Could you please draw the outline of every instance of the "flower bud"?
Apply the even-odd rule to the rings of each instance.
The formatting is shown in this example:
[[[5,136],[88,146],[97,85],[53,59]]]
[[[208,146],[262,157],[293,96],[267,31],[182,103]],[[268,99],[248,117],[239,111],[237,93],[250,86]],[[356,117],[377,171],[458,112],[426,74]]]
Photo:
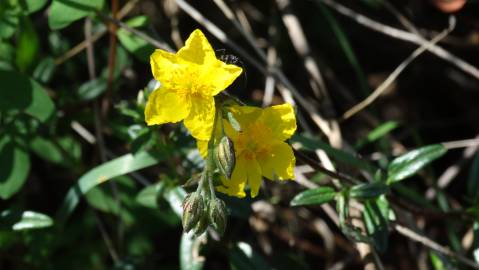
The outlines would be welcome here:
[[[183,212],[182,223],[184,231],[187,232],[193,228],[204,214],[204,202],[202,197],[199,193],[195,192],[194,193],[188,194],[186,198],[184,199],[183,204]]]
[[[227,221],[226,208],[225,202],[217,198],[216,198],[210,202],[209,209],[209,219],[212,226],[220,235],[224,235],[223,234],[225,230]]]
[[[199,236],[205,232],[208,227],[208,217],[207,215],[203,215],[200,219],[196,225],[193,230],[195,236]]]
[[[220,141],[215,148],[214,155],[214,159],[217,167],[224,176],[228,179],[230,179],[235,165],[235,154],[233,142],[227,136],[223,136]]]

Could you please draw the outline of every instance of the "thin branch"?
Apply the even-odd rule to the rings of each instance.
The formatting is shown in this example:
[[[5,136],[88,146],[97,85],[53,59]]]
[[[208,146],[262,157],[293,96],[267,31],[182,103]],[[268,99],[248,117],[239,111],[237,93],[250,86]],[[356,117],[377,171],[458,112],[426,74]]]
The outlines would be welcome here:
[[[427,41],[422,37],[412,33],[395,28],[373,20],[370,18],[358,13],[351,9],[332,0],[309,0],[315,2],[324,3],[339,13],[352,19],[358,23],[366,27],[394,38],[420,45]],[[435,45],[428,48],[429,51],[439,57],[454,65],[461,70],[479,80],[479,69],[460,58],[456,56],[439,46]]]
[[[451,250],[447,247],[445,247],[435,242],[429,238],[414,231],[409,228],[404,226],[397,223],[393,223],[392,226],[394,230],[406,237],[423,245],[440,253],[458,260],[466,265],[475,269],[479,269],[479,265],[473,261],[461,254],[455,252]]]
[[[86,17],[84,29],[86,45],[88,73],[89,73],[90,80],[94,80],[96,76],[95,67],[94,54],[91,31],[92,27],[91,19]],[[97,225],[99,229],[103,240],[112,259],[115,263],[119,263],[119,258],[118,254],[113,245],[111,239],[106,231],[102,222],[94,210],[94,216],[96,220]],[[101,131],[99,128],[99,109],[97,100],[95,100],[94,105],[94,118],[96,135],[96,140],[99,142],[103,142]],[[106,158],[104,147],[103,143],[100,143],[97,145],[101,160],[101,162],[105,162]]]
[[[54,60],[55,65],[61,65],[62,63],[86,49],[88,45],[88,41],[84,40],[66,52],[66,53],[59,57]],[[128,2],[127,2],[123,8],[118,12],[118,19],[120,19],[126,16],[134,7],[139,0],[132,0]],[[98,32],[92,35],[90,41],[92,43],[94,43],[99,39],[104,36],[107,32],[107,30],[106,29]]]
[[[418,48],[395,69],[373,92],[372,94],[362,101],[344,113],[342,118],[345,120],[351,117],[368,106],[378,98],[397,78],[406,67],[420,55],[427,50],[436,43],[446,36],[454,29],[455,23],[455,17],[450,17],[449,23],[449,27],[443,31],[432,40],[424,43]]]

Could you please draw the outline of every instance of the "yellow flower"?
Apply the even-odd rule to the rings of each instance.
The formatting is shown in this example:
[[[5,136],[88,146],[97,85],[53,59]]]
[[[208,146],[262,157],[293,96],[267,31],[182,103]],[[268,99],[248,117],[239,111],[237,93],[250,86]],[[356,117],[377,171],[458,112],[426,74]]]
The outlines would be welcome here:
[[[292,179],[295,162],[295,158],[291,147],[284,141],[292,136],[296,129],[296,121],[294,111],[290,104],[283,104],[262,109],[254,107],[244,106],[236,106],[230,107],[230,110],[240,126],[240,132],[234,130],[230,123],[225,120],[223,121],[226,134],[233,141],[235,150],[236,164],[231,179],[222,179],[222,186],[218,186],[217,190],[232,196],[243,197],[246,195],[244,189],[247,183],[251,191],[251,197],[255,197],[258,193],[262,177],[263,176],[271,180],[280,179],[278,180]],[[203,156],[205,156],[207,149],[207,142],[203,141],[198,141],[198,146]]]
[[[148,125],[154,125],[184,120],[184,124],[195,138],[199,140],[209,140],[213,126],[215,114],[215,107],[214,96],[228,87],[241,73],[242,69],[234,65],[227,64],[217,59],[211,46],[202,32],[197,29],[191,33],[184,46],[175,54],[161,50],[157,50],[151,55],[150,60],[152,71],[154,78],[160,82],[161,86],[150,95],[145,110],[145,119]]]

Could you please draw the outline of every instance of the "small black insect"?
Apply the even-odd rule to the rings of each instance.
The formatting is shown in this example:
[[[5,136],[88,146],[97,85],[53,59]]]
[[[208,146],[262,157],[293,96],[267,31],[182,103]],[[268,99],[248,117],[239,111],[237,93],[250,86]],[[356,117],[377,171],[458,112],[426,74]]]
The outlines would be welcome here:
[[[242,83],[243,81],[243,87],[245,87],[247,83],[247,77],[245,68],[243,63],[238,56],[231,54],[226,53],[226,49],[217,49],[216,52],[218,56],[219,60],[227,64],[231,64],[239,66],[243,68],[243,78]]]

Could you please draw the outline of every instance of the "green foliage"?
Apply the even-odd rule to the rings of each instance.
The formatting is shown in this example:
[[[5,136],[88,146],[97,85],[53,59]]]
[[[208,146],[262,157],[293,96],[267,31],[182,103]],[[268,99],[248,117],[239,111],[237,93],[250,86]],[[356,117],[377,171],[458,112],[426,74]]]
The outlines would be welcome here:
[[[317,205],[321,204],[326,203],[333,200],[336,196],[336,192],[333,188],[329,187],[319,187],[321,188],[312,189],[304,191],[296,195],[293,199],[290,204],[291,206],[310,205]]]
[[[157,164],[165,156],[156,155],[146,152],[142,152],[135,155],[129,154],[122,156],[101,165],[91,170],[82,176],[74,186],[70,188],[57,215],[57,219],[64,223],[76,207],[82,195],[85,194],[93,188],[116,177],[123,175]]]
[[[6,136],[2,136],[0,139],[0,198],[5,200],[10,198],[22,188],[27,178],[30,168],[30,159],[28,153],[23,146],[18,144],[10,137]]]
[[[383,194],[387,193],[389,190],[388,186],[386,184],[379,182],[375,182],[371,183],[367,183],[356,185],[351,188],[349,192],[349,196],[352,198],[363,199],[372,199],[378,197]]]
[[[388,177],[387,182],[391,184],[405,179],[414,175],[424,167],[428,165],[428,164],[444,155],[448,150],[442,145],[431,145],[429,146],[425,146],[415,150],[409,152],[395,159],[389,164],[388,169]]]
[[[261,50],[275,51],[276,64],[270,66],[260,57],[242,55],[254,52],[238,30],[217,21],[219,12],[205,13],[206,17],[223,30],[230,45],[211,39],[215,49],[232,48],[227,54],[238,54],[245,75],[240,87],[233,87],[217,99],[223,118],[239,133],[242,128],[227,107],[238,101],[227,97],[235,94],[248,104],[262,102],[264,77],[255,67],[268,72],[280,91],[274,93],[273,104],[290,95],[279,71],[300,91],[293,96],[298,114],[298,131],[290,141],[304,156],[296,155],[297,181],[267,181],[257,198],[237,198],[217,193],[216,204],[205,211],[214,224],[202,223],[196,234],[182,232],[183,200],[198,186],[197,176],[205,164],[183,124],[147,126],[144,120],[145,102],[158,84],[153,80],[149,63],[154,47],[147,40],[121,27],[117,31],[116,59],[111,67],[109,22],[104,16],[111,16],[111,2],[103,0],[0,0],[0,205],[0,269],[176,269],[189,270],[210,269],[327,269],[338,265],[350,269],[362,268],[354,243],[363,242],[375,249],[387,270],[410,264],[416,266],[417,253],[429,254],[428,266],[433,269],[464,269],[464,262],[419,244],[411,245],[411,240],[394,231],[396,224],[411,226],[414,232],[479,263],[479,153],[470,160],[457,149],[445,157],[446,149],[440,144],[424,146],[423,142],[439,142],[454,137],[455,128],[440,115],[454,113],[461,138],[475,129],[463,124],[476,112],[469,91],[454,91],[453,99],[445,99],[443,91],[427,78],[453,78],[457,89],[473,86],[472,80],[449,72],[452,67],[419,63],[395,85],[386,97],[347,121],[340,121],[340,113],[359,101],[358,88],[364,97],[397,62],[398,53],[388,38],[387,49],[393,60],[381,56],[381,48],[385,43],[359,28],[322,2],[318,8],[308,8],[311,3],[290,1],[292,15],[296,15],[305,32],[314,61],[318,62],[331,99],[313,96],[303,67],[303,60],[292,50],[287,29],[278,25],[276,1],[260,4],[250,0],[233,6],[242,25],[250,24]],[[167,3],[145,0],[138,3],[119,1],[120,10],[131,3],[134,8],[117,18],[127,25],[173,47],[192,29],[203,27]],[[387,3],[379,0],[362,0],[352,6],[366,16],[380,14],[381,22],[389,23]],[[318,118],[309,113],[314,105],[323,119],[339,121],[341,148],[328,144],[327,124],[318,128]],[[451,38],[445,48],[454,56],[456,43],[461,44],[461,57],[466,57],[474,44],[471,38],[475,33],[462,26],[462,34]],[[460,171],[446,187],[436,179],[455,163]],[[307,165],[317,161],[319,166],[334,166],[338,177],[312,170]],[[93,40],[89,48],[85,42],[85,18],[91,22]],[[336,207],[331,220],[318,205],[330,206],[334,202]],[[317,157],[318,150],[324,151],[333,164],[322,164]],[[298,191],[310,180],[321,187]],[[218,170],[213,173],[215,184],[225,181]],[[396,158],[389,158],[404,148],[413,150]],[[434,111],[435,100],[443,98],[439,112]],[[417,16],[409,4],[406,17]],[[86,48],[93,52],[93,62],[89,62]],[[477,64],[474,59],[465,59],[473,69]],[[416,90],[419,74],[424,87]],[[441,162],[430,168],[431,162],[442,157]],[[469,12],[454,14],[461,20]],[[302,104],[301,99],[311,102],[311,108]],[[448,128],[437,129],[433,121]],[[414,176],[417,181],[401,181]],[[335,50],[323,47],[328,42]],[[205,7],[194,5],[202,13]],[[442,20],[430,24],[445,25]],[[330,39],[321,39],[325,31]],[[431,98],[422,102],[423,94]],[[209,39],[214,35],[204,30]],[[416,102],[426,107],[413,107]],[[443,73],[455,76],[436,76]]]
[[[54,104],[46,92],[37,82],[22,74],[11,71],[0,71],[0,81],[2,82],[4,89],[8,89],[10,91],[0,91],[0,112],[11,112],[15,113],[19,112],[23,112],[32,116],[43,122],[47,120],[53,113],[55,108]]]
[[[53,220],[48,216],[44,214],[32,211],[16,212],[8,210],[4,210],[0,215],[0,227],[9,227],[15,231],[21,231],[28,230],[39,229],[51,226],[53,224]]]
[[[50,7],[50,13],[48,19],[48,24],[52,30],[58,30],[64,28],[68,26],[72,23],[93,13],[102,9],[105,1],[103,0],[91,0],[87,1],[77,0],[52,0],[52,3]]]

